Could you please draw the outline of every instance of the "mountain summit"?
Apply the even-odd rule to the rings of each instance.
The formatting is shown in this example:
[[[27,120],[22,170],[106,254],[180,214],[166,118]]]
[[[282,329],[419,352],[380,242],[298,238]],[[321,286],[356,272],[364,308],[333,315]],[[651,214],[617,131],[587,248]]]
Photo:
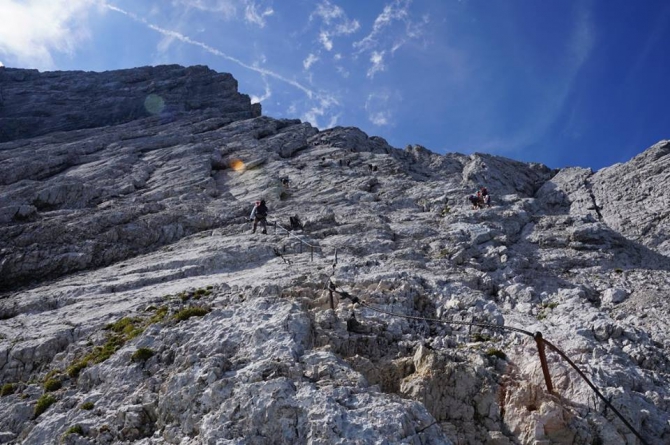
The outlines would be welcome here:
[[[594,172],[585,168],[554,169],[481,153],[438,155],[416,144],[400,150],[356,128],[317,129],[298,120],[269,118],[238,89],[234,77],[201,67],[159,66],[98,73],[36,71],[0,68],[0,443],[143,444],[664,444],[670,442],[670,224],[670,141],[661,141],[628,162]],[[255,202],[264,199],[269,209],[267,234],[251,233],[250,213]],[[486,187],[491,205],[473,206],[467,198]]]

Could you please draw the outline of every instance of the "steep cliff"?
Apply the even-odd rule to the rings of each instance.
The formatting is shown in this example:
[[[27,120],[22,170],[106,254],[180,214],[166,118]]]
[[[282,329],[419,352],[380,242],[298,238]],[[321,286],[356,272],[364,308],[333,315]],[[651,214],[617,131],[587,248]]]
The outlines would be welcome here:
[[[114,125],[154,115],[160,116],[165,120],[174,119],[179,113],[197,110],[215,109],[232,119],[245,119],[261,115],[260,104],[251,105],[248,95],[238,93],[236,80],[229,73],[218,73],[203,66],[197,66],[185,68],[177,65],[167,65],[102,72],[46,72],[0,67],[0,142],[22,139],[58,132]]]
[[[200,107],[185,108],[189,93],[160,94],[164,108],[178,110],[170,116],[137,114],[126,122],[104,117],[55,134],[60,119],[43,115],[39,132],[24,129],[21,119],[1,121],[12,140],[0,145],[0,378],[4,384],[0,401],[0,442],[35,443],[273,443],[544,444],[642,443],[565,360],[547,346],[548,369],[555,392],[548,393],[533,334],[539,331],[575,363],[647,443],[662,444],[670,441],[670,332],[668,233],[668,142],[661,142],[629,162],[595,172],[581,168],[557,170],[485,154],[435,154],[417,145],[400,150],[355,128],[316,129],[297,120],[277,120],[216,101],[218,87],[229,93],[234,80],[204,88]],[[208,73],[207,78],[229,79],[201,68],[158,67],[105,73],[110,93],[136,74],[148,86],[161,73]],[[267,235],[252,234],[248,216],[253,202],[264,197],[268,202],[271,223]],[[81,75],[12,71],[14,77],[59,78],[60,89],[75,92]],[[484,185],[492,194],[492,206],[474,210],[464,198]],[[298,215],[304,228],[288,231],[289,217]],[[22,110],[4,92],[2,109]],[[51,101],[31,89],[34,105]],[[13,98],[23,97],[12,79]],[[336,287],[330,299],[329,280]]]

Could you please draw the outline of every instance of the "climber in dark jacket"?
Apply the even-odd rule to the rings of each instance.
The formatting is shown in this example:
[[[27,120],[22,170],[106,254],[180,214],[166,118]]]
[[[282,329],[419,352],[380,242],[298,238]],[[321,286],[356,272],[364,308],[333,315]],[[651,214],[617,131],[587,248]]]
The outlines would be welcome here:
[[[261,234],[268,234],[266,229],[267,225],[266,219],[268,214],[268,209],[265,200],[261,200],[256,202],[254,207],[250,215],[249,219],[254,221],[252,233],[255,233],[258,223],[260,223],[262,230]]]

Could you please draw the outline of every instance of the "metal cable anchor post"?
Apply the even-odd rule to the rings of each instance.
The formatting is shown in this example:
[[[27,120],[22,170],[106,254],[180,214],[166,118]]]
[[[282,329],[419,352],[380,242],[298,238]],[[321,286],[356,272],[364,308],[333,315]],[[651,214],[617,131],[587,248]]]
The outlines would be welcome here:
[[[328,285],[329,295],[329,299],[330,307],[333,311],[335,309],[334,305],[334,301],[333,292],[335,288],[335,287],[332,281],[329,280]]]
[[[539,331],[534,334],[534,338],[536,342],[537,347],[541,365],[547,389],[550,394],[554,394],[553,387],[546,358],[544,341],[542,335]]]

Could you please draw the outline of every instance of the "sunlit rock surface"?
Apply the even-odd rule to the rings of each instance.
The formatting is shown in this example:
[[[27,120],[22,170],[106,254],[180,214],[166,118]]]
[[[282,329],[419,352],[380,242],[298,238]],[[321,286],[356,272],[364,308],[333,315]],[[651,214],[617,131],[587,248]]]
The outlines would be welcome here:
[[[60,121],[45,115],[38,133],[1,122],[13,141],[0,143],[0,376],[4,385],[0,402],[0,443],[351,444],[635,444],[637,439],[566,362],[548,348],[547,357],[555,394],[547,393],[533,337],[486,328],[428,322],[414,317],[514,326],[543,336],[566,353],[651,445],[670,441],[670,326],[668,235],[668,142],[661,142],[630,161],[594,173],[584,167],[556,170],[489,155],[434,154],[419,145],[400,150],[353,127],[319,130],[297,120],[279,120],[254,114],[238,115],[237,105],[221,105],[235,79],[202,68],[158,67],[105,73],[111,86],[137,75],[142,85],[192,72],[229,82],[207,84],[198,109],[183,108],[189,90],[163,96],[164,108],[178,110],[170,116],[137,114],[122,124],[114,117],[70,131],[52,133]],[[305,228],[290,233],[271,224],[268,235],[253,234],[247,218],[254,200],[267,199],[271,221],[289,227],[289,217],[299,215]],[[80,74],[10,70],[15,78],[58,77],[62,90],[76,92]],[[464,197],[486,185],[493,196],[491,207],[474,211]],[[331,310],[327,279],[365,304],[355,304],[335,292]],[[1,108],[19,110],[14,94],[4,94]],[[50,102],[36,90],[31,95],[34,104]],[[0,85],[5,86],[8,69],[0,68]]]

